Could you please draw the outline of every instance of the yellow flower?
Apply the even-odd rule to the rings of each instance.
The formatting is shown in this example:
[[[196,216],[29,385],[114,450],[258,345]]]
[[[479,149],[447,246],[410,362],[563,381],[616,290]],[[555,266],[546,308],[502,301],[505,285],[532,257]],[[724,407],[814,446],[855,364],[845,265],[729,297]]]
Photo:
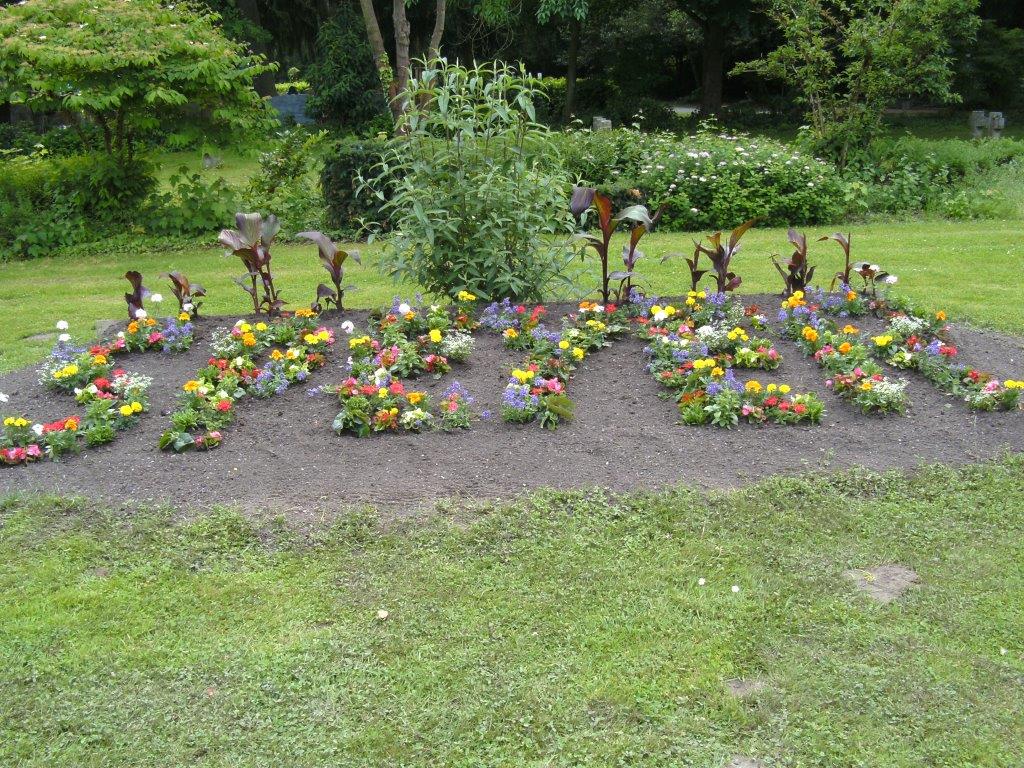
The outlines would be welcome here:
[[[802,335],[805,340],[812,343],[817,341],[819,337],[818,333],[813,327],[809,326],[805,326],[802,331]]]
[[[300,318],[307,318],[312,317],[316,314],[312,309],[308,308],[300,308],[295,310],[294,315]]]
[[[872,341],[879,347],[886,347],[893,341],[893,337],[890,335],[882,335],[878,336],[872,337]]]
[[[185,312],[181,312],[178,316],[178,320],[181,322],[188,322],[190,319],[190,315]]]
[[[1004,387],[1007,389],[1024,389],[1024,381],[1014,380],[1004,380]]]
[[[388,396],[389,392],[390,391],[386,388],[383,387],[379,388],[378,393],[377,393],[380,398],[385,398]]]
[[[299,358],[299,350],[292,348],[287,348],[285,355],[286,359],[293,360]]]
[[[475,301],[477,297],[473,294],[465,290],[460,290],[457,295],[458,300],[464,302],[468,302]]]
[[[369,336],[363,336],[349,339],[349,345],[350,349],[355,349],[361,346],[365,346],[370,344],[370,340]]]
[[[242,322],[238,327],[240,333],[249,333],[252,329],[250,325],[246,322]]]
[[[847,334],[857,334],[859,331],[859,329],[849,323],[842,328],[842,333]]]
[[[754,393],[758,393],[762,391],[762,386],[760,382],[756,380],[751,380],[746,383],[745,388],[747,392]]]
[[[851,290],[847,292],[846,297],[847,301],[853,301],[857,298],[857,294],[856,291]]]
[[[416,391],[407,393],[407,398],[408,402],[412,405],[416,405],[422,401],[425,397],[425,393]]]
[[[429,333],[429,337],[431,341],[436,344],[441,342],[443,337],[442,333],[439,329],[431,329]]]
[[[936,320],[943,322],[946,321],[947,317],[946,312],[940,310],[935,313]]]
[[[98,354],[93,356],[92,360],[93,364],[98,365],[105,365],[107,362],[107,357],[102,354]]]
[[[79,422],[76,418],[68,418],[64,424],[64,429],[71,431],[77,431]]]
[[[696,304],[696,300],[695,298],[691,296],[692,297],[687,297],[686,301],[685,299],[685,304],[690,307],[692,307]]]
[[[318,340],[326,342],[330,340],[330,332],[325,329],[320,331],[316,336]]]
[[[724,375],[724,371],[720,366],[715,366],[710,373],[714,377],[720,377]]]
[[[416,313],[412,311],[409,311],[404,315],[404,319],[408,321],[414,319],[416,315]]]
[[[503,336],[508,339],[513,339],[518,338],[519,334],[514,328],[509,328],[503,332]]]
[[[584,360],[585,355],[585,350],[579,347],[574,347],[572,351],[573,357],[578,361]]]
[[[533,372],[516,369],[512,371],[512,376],[522,384],[524,384],[533,380],[535,376]]]
[[[122,405],[119,409],[120,414],[125,417],[131,416],[133,412],[130,405]]]
[[[675,307],[671,305],[667,305],[664,309],[665,313],[670,317],[674,315],[677,311]]]
[[[651,306],[650,313],[653,315],[661,313],[664,309],[659,305],[656,304]]]
[[[309,345],[313,345],[318,344],[319,340],[317,336],[311,333],[307,333],[302,337],[304,342]]]
[[[603,322],[591,319],[586,322],[587,327],[599,332],[605,330],[606,326]],[[666,308],[667,313],[668,308]]]
[[[255,331],[262,332],[267,330],[267,324],[263,322],[258,322],[255,326]]]
[[[243,346],[251,347],[256,345],[256,338],[251,332],[247,332],[242,334],[242,342]]]
[[[284,356],[280,350],[275,348],[271,351],[270,356],[271,359],[276,361],[281,360]]]
[[[190,380],[185,383],[182,388],[186,392],[193,392],[197,391],[200,385],[198,381],[194,380]]]
[[[6,417],[4,420],[4,426],[14,426],[15,424],[15,418],[13,417]]]
[[[870,391],[874,388],[870,381],[863,381],[859,388],[863,391]]]
[[[779,386],[778,390],[782,395],[788,394],[791,390],[791,386],[784,384]]]
[[[562,339],[564,340],[559,341],[558,345],[559,349],[564,350],[565,350],[569,349],[570,345],[569,341]]]
[[[697,298],[700,299],[706,299],[707,296],[706,291],[702,290],[697,293]]]
[[[767,393],[772,393],[776,391],[778,387],[774,383],[770,383],[772,384],[767,385],[766,390]]]

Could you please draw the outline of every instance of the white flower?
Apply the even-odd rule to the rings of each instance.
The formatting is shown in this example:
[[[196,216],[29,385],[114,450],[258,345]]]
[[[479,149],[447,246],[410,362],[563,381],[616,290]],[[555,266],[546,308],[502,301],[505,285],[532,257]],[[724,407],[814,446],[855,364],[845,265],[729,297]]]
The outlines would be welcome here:
[[[376,369],[373,375],[375,385],[380,387],[387,383],[390,377],[389,373],[384,367]]]
[[[32,426],[32,431],[38,436],[42,436],[44,432],[44,425],[37,423]]]
[[[890,285],[898,283],[898,277],[895,275],[888,275],[884,278],[883,282]]]
[[[149,297],[151,302],[159,304],[164,300],[162,294],[154,293]]]
[[[698,579],[698,585],[703,587],[706,583],[706,579],[702,577]]]
[[[653,319],[657,322],[664,321],[668,316],[666,312],[662,310],[657,312],[653,315]]]
[[[118,338],[122,338],[122,340],[125,336],[125,332],[123,331],[119,331],[117,335]]]
[[[351,335],[354,331],[354,324],[350,321],[344,321],[340,327],[341,331],[347,334]]]
[[[0,392],[0,403],[5,403],[9,402],[9,398],[10,399],[8,395],[2,392]]]
[[[734,585],[730,588],[733,593],[737,593],[740,591],[740,587],[738,585]]]
[[[147,313],[144,309],[140,308],[134,313],[135,319],[144,319],[147,317]]]
[[[64,331],[68,330],[69,326],[68,322],[64,320],[61,320],[56,323],[57,330]]]
[[[70,334],[63,333],[58,336],[58,341],[64,343],[70,342],[71,338]]]
[[[408,314],[411,310],[411,306],[407,303],[401,303],[398,308],[398,312],[403,315]]]
[[[191,314],[195,306],[191,303],[184,303],[182,306],[182,310],[187,313]]]

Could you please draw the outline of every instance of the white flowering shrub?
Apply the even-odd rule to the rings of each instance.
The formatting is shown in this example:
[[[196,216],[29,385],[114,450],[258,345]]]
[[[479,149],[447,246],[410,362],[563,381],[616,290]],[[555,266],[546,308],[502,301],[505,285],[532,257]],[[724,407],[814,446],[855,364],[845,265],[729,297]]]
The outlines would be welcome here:
[[[703,132],[682,138],[666,133],[644,134],[629,128],[601,132],[569,131],[561,135],[567,166],[586,183],[612,196],[617,208],[642,202],[651,207],[667,204],[659,228],[673,230],[727,229],[753,217],[768,225],[796,225],[821,223],[835,220],[843,210],[843,193],[839,175],[833,165],[774,140],[738,134]]]

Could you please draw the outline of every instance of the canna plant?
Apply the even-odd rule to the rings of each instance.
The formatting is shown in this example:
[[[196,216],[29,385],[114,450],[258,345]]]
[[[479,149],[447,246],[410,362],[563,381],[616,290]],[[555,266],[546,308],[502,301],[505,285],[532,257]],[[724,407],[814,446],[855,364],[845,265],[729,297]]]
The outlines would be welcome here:
[[[785,271],[774,254],[771,258],[774,265],[784,280],[785,286],[784,296],[790,296],[799,291],[804,291],[812,279],[816,267],[809,265],[807,253],[808,249],[806,236],[791,227],[788,231],[788,240],[793,245],[795,250],[785,265]]]
[[[597,211],[600,236],[584,233],[577,236],[596,251],[601,261],[601,298],[604,303],[609,303],[612,295],[611,284],[618,280],[619,286],[617,293],[620,300],[631,289],[635,264],[644,254],[636,248],[644,234],[652,230],[663,211],[663,206],[653,216],[645,206],[639,205],[629,206],[613,217],[611,199],[594,188],[588,187],[574,187],[570,205],[571,212],[578,222],[586,211],[593,206]],[[629,244],[623,247],[623,261],[625,269],[609,272],[610,240],[622,221],[634,221]]]
[[[223,229],[219,236],[219,242],[240,257],[246,269],[246,274],[234,280],[252,298],[255,315],[264,311],[271,316],[279,315],[284,303],[274,285],[270,264],[271,260],[270,246],[281,227],[276,216],[270,214],[265,221],[259,213],[235,213],[236,229]]]
[[[342,287],[344,276],[344,265],[349,257],[361,264],[360,254],[357,250],[347,251],[338,248],[336,244],[320,231],[304,231],[296,235],[317,243],[321,263],[328,272],[334,289],[324,283],[318,285],[316,298],[311,306],[317,312],[321,311],[321,306],[328,307],[332,302],[337,310],[343,310],[344,292],[355,287],[351,285]]]
[[[178,302],[180,312],[185,312],[195,317],[199,317],[199,309],[202,303],[199,299],[206,296],[206,291],[201,285],[192,283],[183,273],[176,271],[164,274],[171,281],[173,294]],[[191,309],[186,309],[187,305]]]
[[[734,229],[725,245],[721,243],[722,233],[718,231],[708,237],[711,247],[704,246],[702,241],[695,242],[697,253],[704,253],[709,257],[716,279],[718,292],[723,293],[735,290],[742,282],[741,278],[730,270],[731,260],[738,252],[740,247],[739,242],[742,237],[755,223],[757,219],[751,219]],[[696,253],[694,259],[696,261]]]
[[[700,281],[709,270],[705,269],[701,269],[700,264],[701,249],[699,244],[695,243],[694,255],[690,258],[683,258],[689,269],[691,284],[690,291],[696,291]],[[660,260],[664,263],[677,256],[682,256],[682,254],[676,253],[668,253]]]
[[[819,238],[819,242],[831,239],[836,241],[840,245],[844,252],[845,260],[843,270],[835,273],[830,288],[834,289],[837,283],[844,286],[849,286],[851,281],[851,277],[854,267],[850,260],[850,244],[851,234],[845,235],[837,232],[830,235],[823,236]]]
[[[129,319],[134,320],[144,314],[143,300],[150,294],[149,290],[144,287],[142,283],[142,276],[140,272],[132,270],[125,273],[124,277],[129,281],[132,287],[132,291],[124,294],[128,307]]]

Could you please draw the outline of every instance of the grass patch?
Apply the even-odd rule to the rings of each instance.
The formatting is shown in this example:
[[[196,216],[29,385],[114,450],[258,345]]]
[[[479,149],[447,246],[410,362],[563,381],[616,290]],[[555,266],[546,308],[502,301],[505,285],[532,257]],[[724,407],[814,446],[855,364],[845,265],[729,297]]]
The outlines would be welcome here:
[[[29,340],[31,336],[52,331],[57,319],[69,320],[78,341],[91,338],[94,321],[124,316],[124,271],[133,268],[143,271],[148,285],[170,296],[157,274],[177,269],[208,288],[210,295],[203,309],[206,314],[238,315],[246,312],[248,298],[231,280],[242,272],[240,262],[217,247],[200,245],[148,247],[124,241],[113,252],[9,263],[0,266],[0,370],[7,370],[39,360],[50,349],[52,339]],[[854,258],[875,261],[900,275],[899,291],[928,306],[947,309],[951,318],[1014,333],[1024,332],[1024,303],[1019,301],[1020,267],[1024,252],[1017,221],[973,222],[917,221],[852,227]],[[653,292],[676,295],[688,288],[688,277],[682,259],[660,264],[661,255],[672,252],[692,252],[692,235],[656,232],[642,242],[648,257],[639,264],[642,281]],[[773,252],[787,253],[784,229],[756,229],[747,234],[734,266],[744,280],[741,293],[778,291],[782,285],[768,257]],[[275,273],[286,300],[297,306],[307,305],[324,275],[313,246],[282,244],[274,248]],[[347,278],[359,288],[345,297],[350,306],[367,308],[387,304],[395,293],[413,294],[415,286],[397,286],[376,269],[377,246],[361,246],[365,265],[347,264]],[[822,279],[840,267],[840,249],[829,243],[815,244],[812,253]],[[589,256],[577,285],[597,285],[595,260]],[[812,235],[831,232],[833,227],[807,228]]]
[[[362,515],[300,535],[280,525],[261,528],[221,508],[183,525],[153,510],[125,517],[67,499],[14,497],[0,503],[0,763],[28,766],[171,765],[719,765],[735,753],[757,756],[770,765],[999,766],[1015,765],[1024,742],[1024,658],[1018,630],[1024,620],[1024,511],[1023,458],[963,469],[931,468],[914,475],[851,473],[832,479],[778,479],[738,492],[705,496],[688,490],[616,499],[595,492],[540,493],[506,506],[454,510],[406,530],[382,529]],[[896,603],[883,607],[854,592],[843,571],[898,562],[918,571],[923,585]],[[760,677],[768,686],[744,702],[726,694],[725,679]]]

